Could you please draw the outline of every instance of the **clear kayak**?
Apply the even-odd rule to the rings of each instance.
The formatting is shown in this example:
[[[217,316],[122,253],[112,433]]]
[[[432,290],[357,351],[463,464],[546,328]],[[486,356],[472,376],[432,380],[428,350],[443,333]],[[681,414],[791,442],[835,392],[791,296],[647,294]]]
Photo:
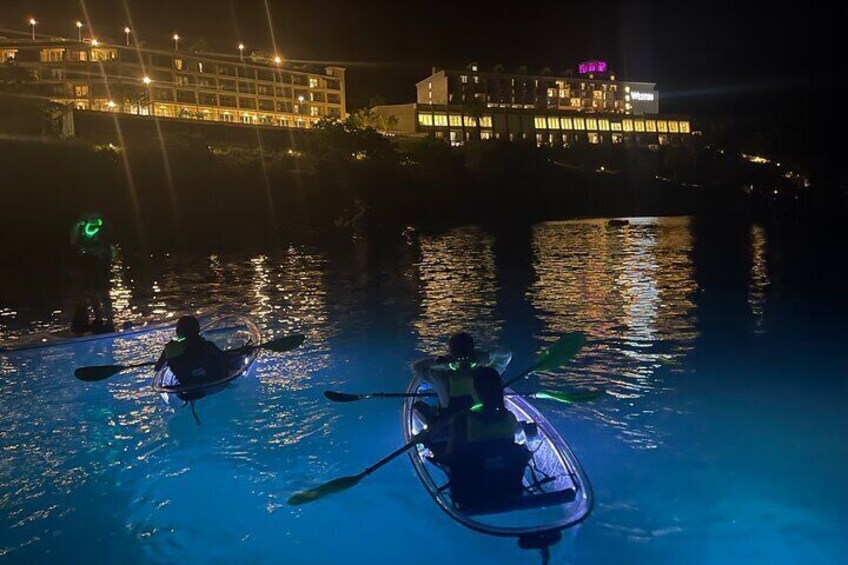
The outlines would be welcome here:
[[[589,481],[577,459],[560,434],[535,407],[521,396],[505,396],[505,406],[515,415],[523,430],[516,434],[515,443],[524,444],[532,454],[524,472],[523,481],[523,494],[518,502],[507,508],[490,507],[472,512],[460,510],[451,498],[447,469],[432,460],[431,446],[421,443],[409,451],[410,459],[419,478],[435,502],[454,520],[472,529],[485,534],[518,538],[521,547],[539,549],[547,556],[547,547],[560,540],[560,531],[578,523],[587,517],[593,507],[593,493]],[[416,398],[406,398],[403,407],[403,433],[405,442],[409,442],[426,428],[413,407]],[[409,385],[406,393],[422,393],[433,392],[430,386],[416,376]],[[436,402],[430,397],[427,402]]]
[[[249,348],[242,352],[229,353],[230,366],[223,377],[212,381],[189,385],[181,385],[167,365],[155,373],[152,388],[169,404],[177,400],[183,402],[196,400],[223,390],[230,382],[248,371],[259,354],[260,348]],[[227,351],[261,343],[261,334],[256,325],[249,318],[238,316],[231,316],[212,320],[201,327],[201,336],[215,343],[221,350]]]
[[[67,330],[37,334],[8,342],[0,345],[0,352],[19,352],[43,348],[68,345],[74,345],[87,342],[124,338],[173,328],[174,320],[163,322],[142,322],[135,324],[127,324],[118,331],[103,333],[91,333],[77,334]]]

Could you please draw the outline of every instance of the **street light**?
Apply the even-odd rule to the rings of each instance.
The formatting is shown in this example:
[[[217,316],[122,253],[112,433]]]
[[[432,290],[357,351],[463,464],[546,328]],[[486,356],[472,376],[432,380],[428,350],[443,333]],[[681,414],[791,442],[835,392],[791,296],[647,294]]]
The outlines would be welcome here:
[[[33,18],[30,18],[29,23],[32,29],[32,38],[33,42],[36,39],[35,34],[35,26],[37,25],[37,21]]]
[[[243,43],[239,43],[238,45],[240,60],[241,61],[243,62],[243,54],[245,47]]]
[[[126,45],[128,48],[130,44],[130,40],[129,38],[131,31],[131,30],[128,26],[124,28],[124,32],[126,36]]]
[[[99,46],[100,43],[99,42],[97,39],[93,39],[91,40],[91,44],[94,48],[95,47]]]
[[[274,63],[278,65],[282,64],[282,60],[280,56],[275,56],[274,59]]]
[[[78,41],[82,41],[81,31],[83,27],[83,25],[81,21],[77,21],[76,24],[76,26],[78,30]]]
[[[178,49],[178,43],[180,38],[178,34],[174,34],[173,37],[174,42],[175,46],[175,51],[179,50]]]
[[[152,81],[148,76],[144,76],[142,79],[142,81],[145,85],[149,85],[153,82]]]

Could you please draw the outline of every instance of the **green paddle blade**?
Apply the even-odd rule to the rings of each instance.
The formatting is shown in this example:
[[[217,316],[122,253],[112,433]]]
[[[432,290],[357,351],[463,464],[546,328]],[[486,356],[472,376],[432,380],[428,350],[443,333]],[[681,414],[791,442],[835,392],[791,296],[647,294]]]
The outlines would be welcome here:
[[[260,346],[263,349],[265,349],[279,353],[283,353],[295,349],[304,343],[305,339],[305,336],[301,334],[295,334],[297,335],[286,336],[275,339],[265,343]]]
[[[556,368],[562,365],[567,361],[575,356],[586,343],[583,332],[573,332],[564,335],[556,342],[547,347],[537,356],[534,371],[541,371]]]
[[[125,365],[105,365],[103,366],[90,366],[77,368],[74,372],[74,376],[80,380],[90,382],[98,381],[106,379],[114,375],[127,368]]]
[[[370,395],[360,395],[350,394],[334,391],[326,391],[322,394],[329,400],[336,402],[351,402],[363,399],[368,397]]]
[[[314,488],[296,493],[289,498],[287,504],[293,506],[300,505],[312,502],[333,494],[344,491],[358,484],[366,474],[359,474],[359,475],[344,477],[333,480]]]
[[[552,400],[564,403],[586,402],[598,399],[606,394],[602,391],[587,391],[565,392],[541,391],[532,395],[538,399],[543,399]]]

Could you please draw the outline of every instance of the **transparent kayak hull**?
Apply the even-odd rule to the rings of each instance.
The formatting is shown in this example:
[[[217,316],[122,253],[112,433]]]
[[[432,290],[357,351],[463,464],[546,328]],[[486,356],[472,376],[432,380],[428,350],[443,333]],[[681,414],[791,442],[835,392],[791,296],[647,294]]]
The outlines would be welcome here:
[[[39,334],[8,342],[0,346],[0,352],[19,352],[50,347],[72,345],[89,342],[125,338],[168,329],[174,326],[175,321],[165,322],[145,322],[137,324],[130,324],[118,331],[98,334],[89,333],[81,334],[76,334],[68,330]]]
[[[536,432],[529,435],[522,431],[516,435],[516,442],[525,444],[533,454],[524,476],[525,493],[520,504],[512,508],[472,514],[458,509],[453,503],[448,485],[449,478],[444,468],[430,460],[432,453],[426,445],[419,444],[408,452],[415,471],[432,498],[452,519],[476,531],[491,535],[522,538],[540,534],[557,532],[578,523],[587,517],[593,507],[593,495],[591,485],[577,459],[557,430],[528,402],[520,396],[506,396],[505,406],[513,413],[524,428],[533,429],[525,423],[535,423]],[[416,398],[407,398],[404,402],[402,415],[404,440],[408,442],[425,429],[413,406]],[[418,378],[414,378],[407,389],[408,393],[432,392],[430,386]]]
[[[228,386],[231,381],[247,372],[261,351],[257,348],[234,358],[231,368],[224,377],[213,381],[188,386],[180,385],[167,365],[155,373],[152,388],[168,403],[190,399],[189,397],[196,399],[219,392]],[[201,326],[201,336],[215,343],[223,351],[239,348],[246,345],[257,345],[261,343],[261,334],[256,325],[249,318],[238,316],[229,316],[215,319]]]

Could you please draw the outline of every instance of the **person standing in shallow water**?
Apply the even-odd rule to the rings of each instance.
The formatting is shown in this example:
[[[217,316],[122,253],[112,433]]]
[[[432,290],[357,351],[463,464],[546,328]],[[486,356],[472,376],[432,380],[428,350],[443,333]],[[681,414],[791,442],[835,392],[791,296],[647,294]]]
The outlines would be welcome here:
[[[475,368],[484,366],[491,367],[499,373],[503,372],[511,359],[511,352],[489,352],[476,350],[472,336],[462,331],[450,337],[448,343],[449,354],[445,356],[431,357],[416,361],[411,365],[414,373],[433,387],[439,398],[439,407],[434,407],[421,400],[415,403],[414,408],[425,423],[430,427],[440,418],[468,409],[474,404],[473,391],[473,374]]]
[[[79,280],[80,290],[71,326],[73,333],[106,333],[115,331],[111,302],[109,294],[111,262],[115,254],[115,249],[111,242],[109,226],[100,214],[93,213],[85,216],[75,223],[71,235],[71,243],[75,250],[75,270]],[[93,315],[93,321],[89,320],[89,307]]]

